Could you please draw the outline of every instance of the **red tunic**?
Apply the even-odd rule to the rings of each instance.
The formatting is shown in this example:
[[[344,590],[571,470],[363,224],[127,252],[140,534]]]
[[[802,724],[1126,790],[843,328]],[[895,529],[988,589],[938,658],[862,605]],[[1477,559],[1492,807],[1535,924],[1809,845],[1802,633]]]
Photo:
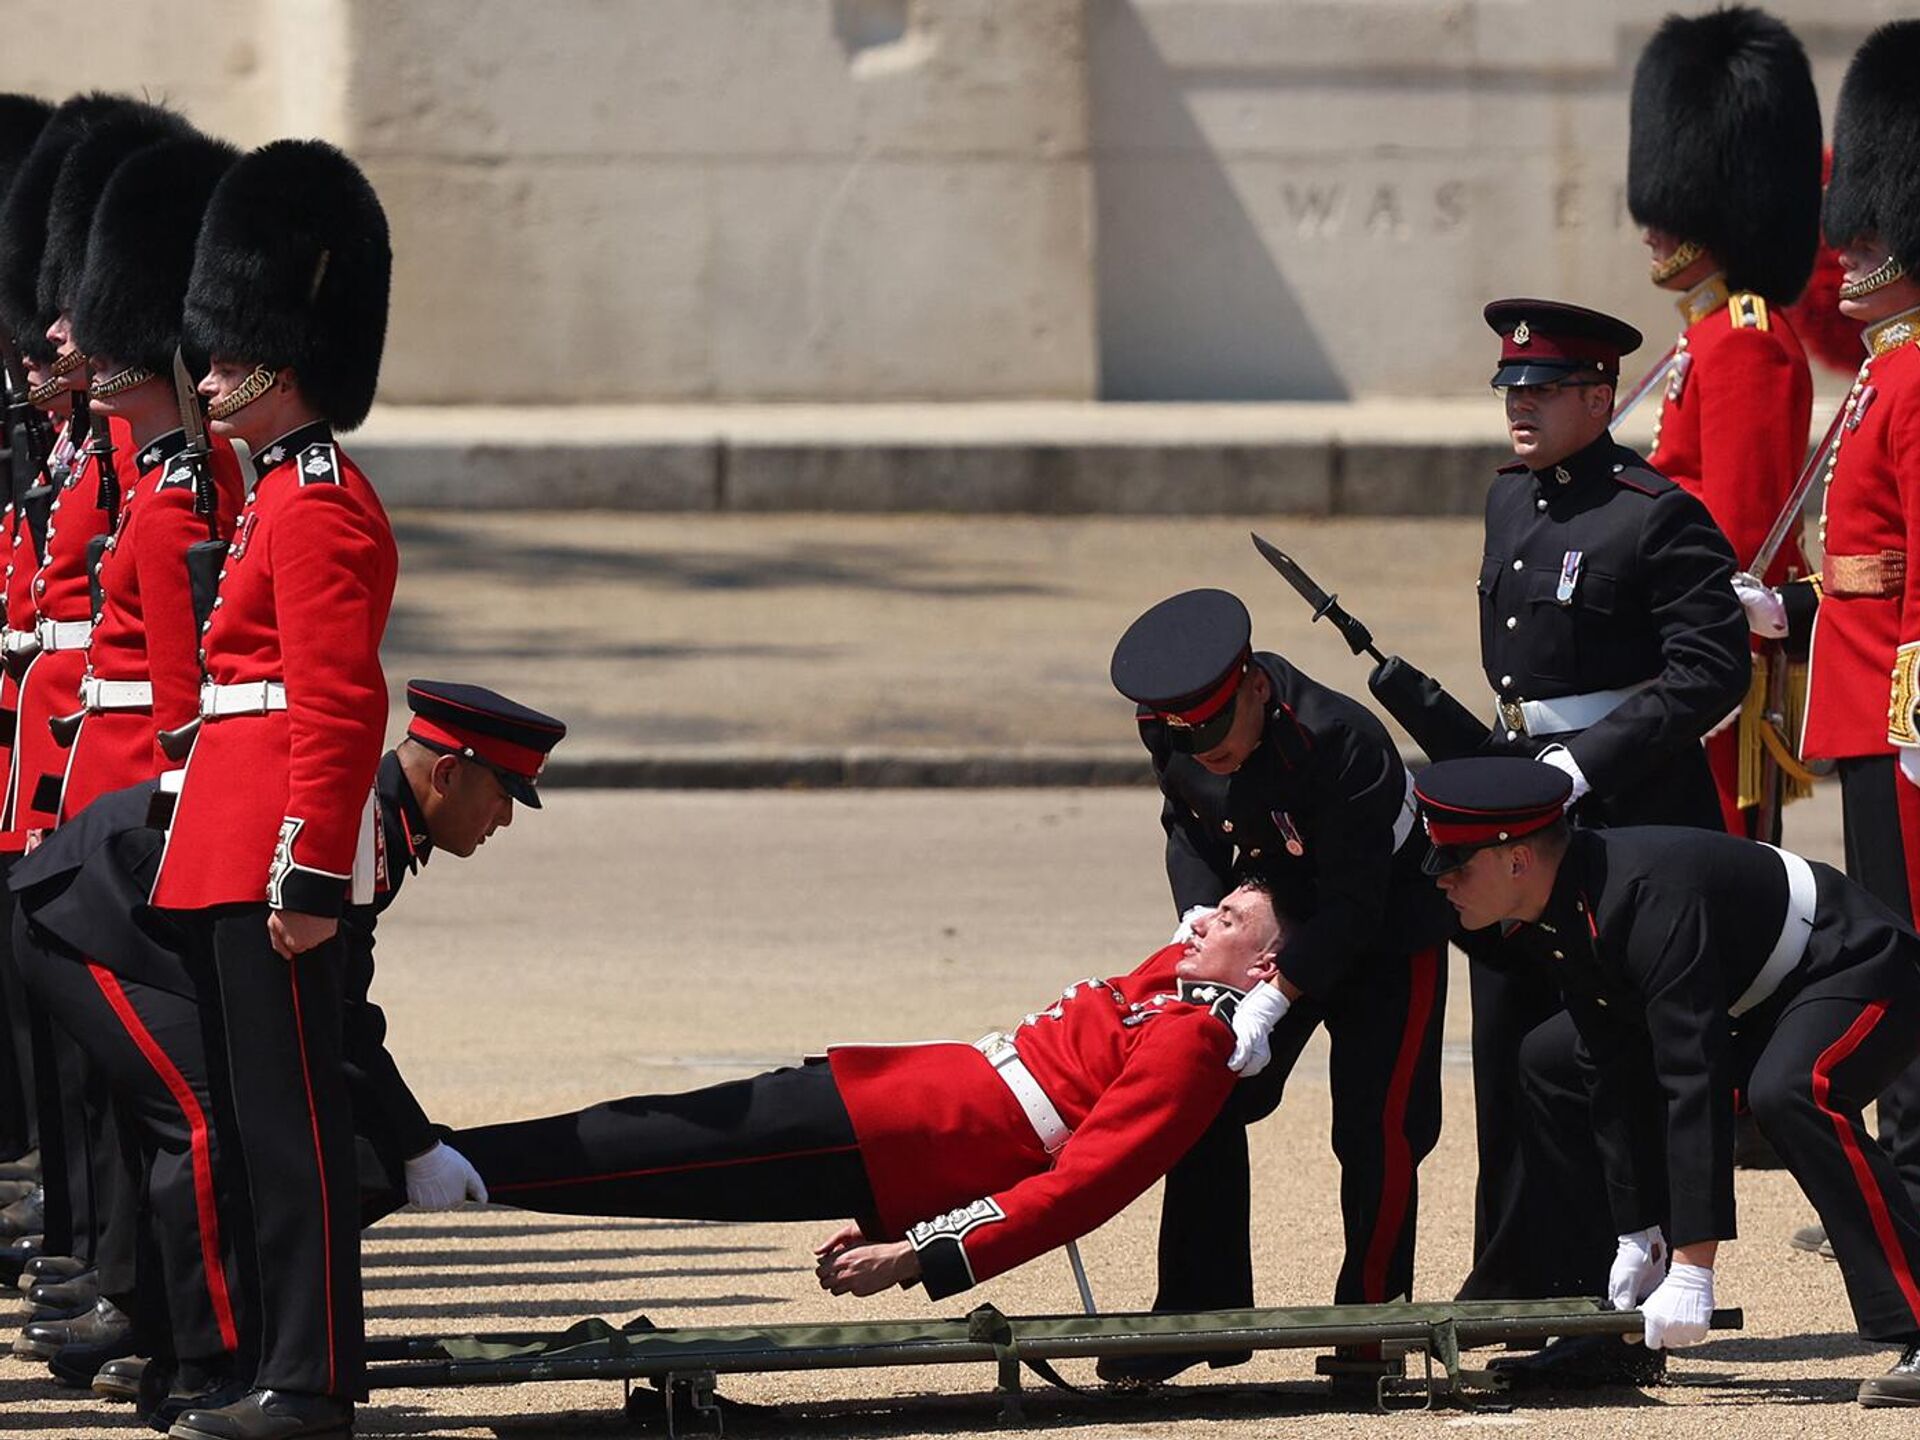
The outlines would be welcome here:
[[[1807,759],[1834,759],[1891,754],[1894,748],[1887,738],[1889,695],[1897,648],[1904,634],[1903,613],[1920,616],[1907,599],[1915,582],[1910,538],[1920,522],[1920,504],[1910,504],[1920,483],[1920,347],[1910,341],[1867,359],[1861,366],[1831,464],[1821,522],[1827,577],[1816,616],[1809,662],[1809,689],[1801,752]],[[1885,594],[1837,594],[1835,560],[1858,559],[1870,563],[1890,554],[1906,557],[1907,585]]]
[[[397,552],[386,513],[367,479],[334,445],[324,424],[294,432],[260,453],[261,477],[242,510],[204,646],[205,672],[213,683],[284,682],[288,709],[203,722],[191,754],[153,896],[156,907],[192,909],[230,903],[262,903],[313,914],[337,915],[346,901],[364,831],[370,860],[372,790],[388,717],[386,687],[378,655],[397,575]]]
[[[1770,309],[1760,296],[1741,292],[1719,297],[1717,306],[1688,325],[1678,345],[1688,360],[1684,374],[1667,388],[1649,464],[1700,499],[1732,546],[1739,566],[1749,566],[1790,496],[1805,456],[1814,395],[1807,356],[1783,309]],[[1744,834],[1738,791],[1739,734],[1728,727],[1705,741],[1727,830]],[[1764,578],[1771,584],[1783,583],[1798,558],[1797,548],[1783,545]]]
[[[35,804],[57,790],[67,764],[67,751],[52,737],[49,720],[74,714],[79,708],[79,681],[86,667],[85,647],[41,650],[21,679],[5,829],[0,835],[0,852],[17,853],[26,849],[34,835],[57,824],[58,804]],[[30,586],[38,621],[88,622],[93,614],[87,567],[89,543],[107,531],[107,515],[98,505],[98,476],[93,455],[83,452],[52,501],[45,553]],[[125,478],[135,474],[131,431],[123,420],[107,418],[117,471]]]
[[[829,1054],[834,1078],[853,1125],[886,1234],[907,1234],[919,1252],[932,1299],[1000,1273],[1099,1227],[1164,1175],[1207,1129],[1237,1079],[1225,1065],[1233,1047],[1226,987],[1178,981],[1173,970],[1182,948],[1169,945],[1124,978],[1079,981],[1045,1012],[1027,1017],[1013,1035],[1017,1053],[1073,1134],[1050,1158],[1020,1105],[984,1054],[967,1044],[835,1047]]]
[[[86,655],[87,675],[106,681],[151,681],[154,699],[150,708],[98,710],[84,719],[70,752],[60,812],[65,819],[101,794],[149,779],[174,765],[158,747],[157,732],[181,729],[198,714],[201,673],[185,556],[190,545],[208,538],[207,519],[194,512],[193,468],[184,452],[185,432],[176,430],[147,446],[138,457],[143,473],[123,498],[119,527],[108,547],[99,575],[104,604]],[[230,537],[246,491],[240,465],[229,442],[216,438],[211,448],[220,535]]]
[[[38,613],[34,601],[34,583],[40,560],[28,522],[10,506],[8,512],[10,527],[4,539],[8,551],[3,577],[6,600],[6,632],[18,639],[33,636]],[[6,772],[0,776],[0,831],[4,829],[12,804],[12,753],[18,732],[19,681],[9,668],[0,680],[0,714],[4,715]],[[63,427],[54,440],[49,465],[57,471],[72,464],[75,452]],[[0,846],[0,853],[18,853],[19,847]]]

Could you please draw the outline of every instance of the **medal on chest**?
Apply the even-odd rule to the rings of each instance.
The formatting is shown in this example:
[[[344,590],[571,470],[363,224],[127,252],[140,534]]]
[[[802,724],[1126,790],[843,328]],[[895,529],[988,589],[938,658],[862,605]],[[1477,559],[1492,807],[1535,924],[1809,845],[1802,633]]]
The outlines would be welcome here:
[[[1287,812],[1279,810],[1270,812],[1270,817],[1281,836],[1287,853],[1296,858],[1303,857],[1305,850],[1304,840],[1297,825]]]
[[[1584,557],[1583,551],[1569,550],[1564,555],[1555,594],[1556,602],[1563,606],[1570,605],[1577,585]]]

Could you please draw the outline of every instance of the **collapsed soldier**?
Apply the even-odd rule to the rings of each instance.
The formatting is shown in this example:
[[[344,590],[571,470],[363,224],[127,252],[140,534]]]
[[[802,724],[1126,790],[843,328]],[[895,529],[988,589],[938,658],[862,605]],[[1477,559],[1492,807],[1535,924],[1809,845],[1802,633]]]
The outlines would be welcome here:
[[[1126,976],[1078,981],[1012,1031],[968,1043],[836,1046],[822,1059],[683,1094],[628,1097],[567,1114],[458,1131],[449,1141],[476,1166],[494,1203],[572,1214],[763,1221],[853,1218],[817,1250],[820,1285],[835,1294],[868,1295],[917,1280],[932,1300],[949,1296],[1075,1239],[1110,1219],[1169,1170],[1211,1123],[1234,1088],[1235,1008],[1245,991],[1271,978],[1288,929],[1263,886],[1248,883],[1192,923],[1190,938],[1164,946]]]

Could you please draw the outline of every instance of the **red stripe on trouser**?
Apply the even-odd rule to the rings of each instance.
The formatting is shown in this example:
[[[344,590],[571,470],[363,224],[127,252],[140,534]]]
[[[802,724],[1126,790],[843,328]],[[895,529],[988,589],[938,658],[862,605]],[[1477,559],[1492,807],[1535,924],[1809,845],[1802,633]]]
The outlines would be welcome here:
[[[308,1061],[295,958],[287,964],[302,1076],[308,1107],[320,1195],[323,1251],[323,1283],[326,1306],[328,1365],[328,1394],[337,1389],[336,1371],[333,1272],[334,1268],[330,1210],[324,1156]]]
[[[1363,1296],[1366,1303],[1385,1302],[1386,1271],[1395,1251],[1411,1194],[1413,1164],[1405,1124],[1408,1098],[1434,1003],[1441,952],[1432,948],[1411,956],[1411,987],[1406,1021],[1382,1116],[1383,1152],[1383,1177],[1374,1228],[1363,1267]]]
[[[1828,1104],[1832,1069],[1852,1055],[1884,1016],[1886,1008],[1883,1002],[1872,1002],[1865,1009],[1843,1036],[1823,1052],[1812,1068],[1812,1096],[1817,1107],[1830,1118],[1865,1204],[1885,1259],[1915,1319],[1920,1325],[1920,1290],[1894,1228],[1884,1197],[1862,1151],[1851,1119]]]
[[[96,963],[88,962],[88,970],[133,1043],[165,1085],[187,1125],[201,1252],[211,1301],[223,1345],[230,1351],[238,1347],[237,1331],[223,1265],[208,1132],[205,1116],[188,1082],[148,1030],[126,996],[117,976]]]
[[[558,1188],[728,1167],[856,1152],[861,1148],[855,1144],[792,1151],[769,1155],[740,1157],[627,1170],[593,1175],[496,1184],[488,1182],[489,1193],[503,1193],[531,1189]]]

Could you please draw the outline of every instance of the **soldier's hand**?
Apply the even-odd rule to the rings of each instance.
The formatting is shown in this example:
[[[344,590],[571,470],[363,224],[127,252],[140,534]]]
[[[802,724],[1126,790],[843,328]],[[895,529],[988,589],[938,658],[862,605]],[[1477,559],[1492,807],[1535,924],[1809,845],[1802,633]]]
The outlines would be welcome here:
[[[1616,1256],[1611,1267],[1607,1294],[1610,1302],[1616,1310],[1632,1310],[1657,1287],[1666,1274],[1668,1250],[1661,1227],[1655,1226],[1640,1232],[1634,1232],[1618,1237]]]
[[[821,1287],[836,1295],[849,1294],[867,1296],[918,1278],[920,1274],[918,1256],[908,1241],[862,1244],[825,1256],[817,1266],[816,1273]]]
[[[1701,1343],[1709,1334],[1714,1301],[1712,1268],[1675,1261],[1667,1277],[1642,1305],[1645,1344],[1650,1348],[1674,1348]]]
[[[1235,1008],[1232,1024],[1235,1041],[1227,1066],[1243,1079],[1252,1078],[1262,1072],[1271,1061],[1270,1036],[1274,1027],[1290,1008],[1290,998],[1274,983],[1262,982],[1251,989]]]
[[[1214,906],[1195,905],[1186,909],[1168,943],[1176,945],[1183,944],[1194,937],[1193,925],[1196,919],[1213,914]]]
[[[404,1172],[408,1202],[417,1209],[434,1211],[455,1209],[467,1200],[485,1204],[488,1195],[483,1179],[473,1165],[457,1150],[443,1142],[437,1142],[425,1152],[404,1162]]]
[[[822,1261],[843,1250],[866,1243],[867,1238],[858,1222],[848,1222],[812,1250],[817,1260]]]
[[[1732,587],[1746,614],[1750,631],[1765,638],[1778,639],[1786,637],[1789,629],[1784,602],[1780,594],[1757,577],[1747,572],[1737,572],[1732,579]]]
[[[318,916],[296,911],[275,910],[270,912],[268,919],[269,936],[274,949],[283,959],[289,960],[332,939],[338,929],[338,918]]]

